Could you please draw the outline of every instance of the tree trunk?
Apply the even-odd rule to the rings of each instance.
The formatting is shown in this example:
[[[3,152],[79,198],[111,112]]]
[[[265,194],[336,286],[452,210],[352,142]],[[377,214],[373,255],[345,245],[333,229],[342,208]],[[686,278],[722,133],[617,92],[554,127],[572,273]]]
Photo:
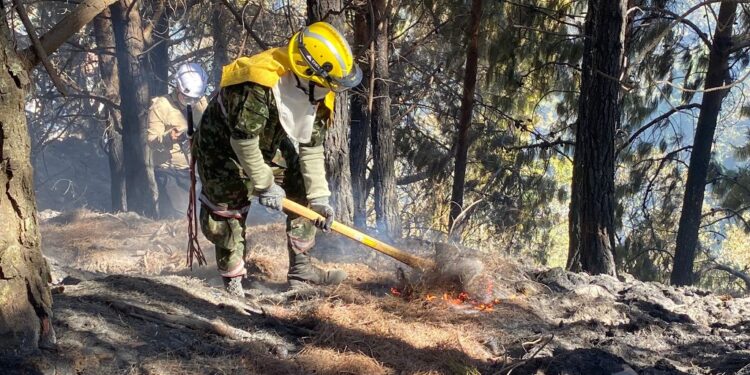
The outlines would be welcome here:
[[[48,328],[52,301],[47,285],[50,281],[48,266],[41,253],[30,152],[30,141],[26,126],[24,103],[29,84],[29,75],[24,69],[14,69],[21,66],[22,62],[16,53],[6,21],[5,9],[3,9],[0,37],[0,67],[0,86],[3,92],[0,104],[0,184],[4,192],[0,196],[0,213],[3,223],[0,227],[0,357],[7,355],[23,355],[38,347],[44,321]]]
[[[213,51],[214,57],[212,75],[215,86],[217,87],[221,79],[222,71],[223,66],[229,64],[229,59],[227,49],[228,41],[225,33],[226,21],[231,16],[226,9],[220,0],[214,0],[212,7],[211,29],[213,41]]]
[[[169,50],[170,33],[169,26],[169,12],[165,9],[158,9],[165,6],[163,2],[160,4],[153,4],[154,12],[159,16],[153,28],[150,46],[146,46],[146,50],[151,50],[147,55],[149,63],[149,91],[152,97],[168,95],[169,87],[168,81],[170,61]]]
[[[348,93],[337,93],[334,111],[334,122],[327,132],[325,144],[325,160],[327,175],[327,179],[332,194],[331,201],[335,211],[336,219],[346,224],[352,224],[353,206],[352,190],[349,157],[349,138]],[[311,23],[319,21],[328,14],[326,21],[343,32],[345,25],[342,14],[328,13],[341,11],[343,4],[343,0],[307,0],[308,22]]]
[[[148,109],[150,104],[147,65],[139,59],[144,49],[144,40],[140,15],[137,9],[128,12],[134,0],[119,0],[111,8],[120,86],[121,109],[123,128],[123,144],[127,193],[127,209],[149,217],[157,217],[158,212],[156,205],[157,192],[146,135]]]
[[[676,252],[671,277],[671,283],[677,285],[689,285],[694,282],[693,265],[695,258],[707,176],[716,126],[722,103],[728,89],[703,92],[700,114],[698,120],[689,166],[676,243]],[[728,78],[729,64],[729,52],[737,6],[737,2],[722,2],[720,8],[708,65],[705,82],[705,90],[721,87]]]
[[[370,124],[368,100],[370,69],[370,63],[360,65],[363,71],[363,79],[361,84],[356,88],[351,96],[350,120],[350,150],[349,154],[353,203],[353,219],[355,227],[366,228],[367,212],[366,204],[368,191],[367,186],[367,147],[370,130]],[[363,6],[355,13],[354,30],[354,46],[355,54],[359,56],[369,49],[370,26],[368,21],[370,12]]]
[[[32,171],[30,160],[30,143],[24,110],[29,81],[28,69],[32,68],[41,60],[35,55],[15,51],[15,45],[8,24],[8,9],[0,2],[0,88],[0,173],[0,217],[2,221],[0,228],[0,355],[3,365],[7,365],[33,351],[41,344],[54,344],[54,333],[50,322],[52,301],[48,286],[50,279],[49,268],[41,253],[39,232]],[[87,23],[110,3],[106,0],[90,0],[84,2],[53,28],[55,40],[61,40],[60,44],[50,44],[45,51],[51,55],[61,43]]]
[[[371,128],[372,138],[374,195],[377,229],[391,238],[400,238],[402,233],[398,200],[396,188],[394,130],[390,112],[389,73],[388,63],[389,57],[389,10],[386,4],[386,0],[373,0],[374,17],[376,24],[374,67],[375,81],[373,87],[373,100],[371,116]]]
[[[453,225],[456,219],[461,213],[463,208],[465,180],[469,145],[469,131],[471,124],[477,75],[478,55],[478,37],[482,14],[482,0],[472,0],[470,18],[466,36],[467,43],[465,76],[456,143],[456,153],[453,185],[451,199],[449,222],[449,228],[453,230]]]
[[[334,123],[328,131],[326,136],[325,147],[326,152],[325,159],[328,183],[332,194],[331,199],[336,215],[336,219],[348,225],[352,224],[354,207],[349,160],[349,132],[348,94],[344,92],[337,95],[335,108]]]
[[[123,153],[121,118],[119,111],[112,108],[106,108],[108,120],[106,134],[107,141],[106,148],[109,163],[110,173],[111,211],[116,212],[126,211],[126,192]],[[104,96],[115,103],[119,103],[119,85],[116,59],[112,54],[115,50],[115,40],[112,32],[111,15],[110,9],[106,9],[94,19],[93,28],[96,45],[101,51],[98,56],[98,64],[100,75],[105,91]]]
[[[626,0],[590,0],[585,23],[585,36],[581,83],[572,186],[572,196],[570,210],[570,244],[567,267],[575,271],[584,271],[594,274],[616,274],[613,252],[614,246],[614,173],[615,169],[614,148],[614,136],[620,120],[620,86],[618,80],[621,70],[625,29]]]

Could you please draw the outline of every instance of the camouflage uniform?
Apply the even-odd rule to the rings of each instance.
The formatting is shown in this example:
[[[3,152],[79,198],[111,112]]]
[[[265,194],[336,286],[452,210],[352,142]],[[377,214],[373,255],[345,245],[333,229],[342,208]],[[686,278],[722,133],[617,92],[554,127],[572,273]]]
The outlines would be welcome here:
[[[246,139],[258,137],[261,152],[266,163],[272,166],[275,182],[285,190],[288,198],[303,205],[307,204],[305,187],[297,151],[280,124],[272,90],[251,82],[224,87],[221,93],[211,100],[203,116],[199,129],[194,136],[192,153],[197,162],[197,168],[202,184],[202,194],[215,205],[222,209],[237,210],[249,207],[252,185],[231,147],[229,138]],[[244,274],[245,228],[246,212],[239,218],[228,218],[220,216],[203,204],[201,208],[200,220],[203,233],[216,246],[216,258],[219,271],[227,278]],[[291,266],[291,253],[306,253],[314,245],[316,229],[311,221],[291,215],[287,217],[286,229]],[[317,107],[310,143],[300,144],[299,148],[319,146],[323,144],[330,111],[321,102]],[[283,162],[273,159],[278,150],[283,157]]]

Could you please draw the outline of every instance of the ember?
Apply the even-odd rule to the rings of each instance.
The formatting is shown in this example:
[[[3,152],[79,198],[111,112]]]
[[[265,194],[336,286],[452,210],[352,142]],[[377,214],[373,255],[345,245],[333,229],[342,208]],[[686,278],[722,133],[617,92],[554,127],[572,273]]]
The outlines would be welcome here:
[[[442,302],[456,308],[472,308],[479,311],[489,312],[494,310],[494,306],[500,303],[500,299],[495,299],[489,302],[481,302],[473,298],[466,292],[462,291],[463,292],[445,292],[440,298],[433,294],[427,294],[420,298],[426,302],[433,303]],[[398,288],[392,287],[390,290],[392,295],[407,300],[412,300],[414,299],[408,296],[403,294]]]

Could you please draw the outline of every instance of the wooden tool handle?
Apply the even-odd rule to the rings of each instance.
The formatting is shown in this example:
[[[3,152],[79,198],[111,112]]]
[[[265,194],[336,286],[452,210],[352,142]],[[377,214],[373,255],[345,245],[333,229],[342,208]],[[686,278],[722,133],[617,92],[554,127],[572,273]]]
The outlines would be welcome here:
[[[339,222],[334,221],[331,228],[334,231],[395,259],[413,268],[424,271],[434,267],[434,263],[430,260],[419,257],[405,252],[354,229]],[[323,219],[323,217],[314,211],[304,206],[285,198],[283,200],[283,208],[287,211],[314,221],[318,219]]]

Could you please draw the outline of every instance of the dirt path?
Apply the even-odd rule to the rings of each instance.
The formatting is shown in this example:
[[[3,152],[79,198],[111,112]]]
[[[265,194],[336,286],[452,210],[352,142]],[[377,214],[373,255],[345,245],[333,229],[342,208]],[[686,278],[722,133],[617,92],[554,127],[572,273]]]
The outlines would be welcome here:
[[[286,264],[282,223],[253,226],[251,234],[250,272],[267,288],[250,290],[243,302],[230,298],[217,287],[220,283],[211,266],[194,273],[185,269],[182,250],[184,234],[178,222],[152,222],[122,214],[117,216],[80,212],[74,216],[48,220],[43,227],[45,252],[54,268],[54,325],[58,340],[57,348],[25,360],[43,373],[58,374],[595,374],[750,374],[750,300],[640,282],[629,278],[618,279],[566,273],[558,269],[537,271],[506,260],[487,265],[498,304],[482,311],[468,302],[457,302],[446,287],[417,287],[408,298],[394,296],[391,287],[401,288],[392,265],[375,258],[379,271],[361,264],[333,263],[326,265],[346,269],[352,276],[343,286],[289,291],[283,283]],[[328,261],[346,259],[332,251],[324,257]],[[18,372],[18,366],[2,373]],[[349,256],[357,250],[345,249]]]

